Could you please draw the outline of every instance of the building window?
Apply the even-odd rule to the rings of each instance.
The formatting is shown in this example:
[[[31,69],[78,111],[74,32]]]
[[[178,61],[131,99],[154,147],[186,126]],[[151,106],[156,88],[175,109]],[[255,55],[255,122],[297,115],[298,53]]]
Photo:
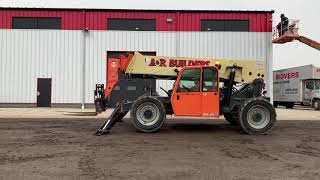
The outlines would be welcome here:
[[[156,31],[156,20],[154,19],[107,19],[107,30],[118,30],[135,31]]]
[[[249,32],[249,21],[247,20],[201,20],[201,31],[234,31],[245,32]]]
[[[12,20],[12,29],[61,29],[61,18],[37,18],[19,17],[13,17]]]

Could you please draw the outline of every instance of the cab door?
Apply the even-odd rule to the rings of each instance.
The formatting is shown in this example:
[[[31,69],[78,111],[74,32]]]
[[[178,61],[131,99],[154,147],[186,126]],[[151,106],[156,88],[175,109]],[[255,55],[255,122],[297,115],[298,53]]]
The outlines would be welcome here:
[[[177,79],[171,99],[172,107],[175,115],[180,116],[201,116],[202,114],[201,106],[202,94],[200,91],[201,81],[201,68],[189,67],[191,68],[185,68],[181,70],[181,76]]]
[[[203,67],[202,72],[202,97],[201,95],[202,101],[202,116],[207,117],[218,117],[219,115],[220,98],[219,97],[219,83],[218,70],[214,67]]]

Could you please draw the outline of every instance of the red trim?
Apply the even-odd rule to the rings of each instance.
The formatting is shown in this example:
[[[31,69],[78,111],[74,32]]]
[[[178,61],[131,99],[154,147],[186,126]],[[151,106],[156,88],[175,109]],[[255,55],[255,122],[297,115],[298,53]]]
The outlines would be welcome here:
[[[81,30],[87,28],[90,30],[105,30],[107,25],[107,18],[140,19],[156,19],[157,21],[156,27],[157,31],[200,31],[200,22],[202,19],[209,20],[249,20],[250,32],[272,32],[272,12],[236,12],[232,11],[228,12],[224,12],[212,11],[213,12],[199,11],[145,11],[123,10],[122,11],[106,10],[94,11],[96,10],[67,10],[33,9],[29,10],[23,9],[0,9],[0,29],[10,29],[11,27],[12,17],[58,17],[62,18],[62,30]],[[171,18],[173,22],[166,22],[166,18]]]

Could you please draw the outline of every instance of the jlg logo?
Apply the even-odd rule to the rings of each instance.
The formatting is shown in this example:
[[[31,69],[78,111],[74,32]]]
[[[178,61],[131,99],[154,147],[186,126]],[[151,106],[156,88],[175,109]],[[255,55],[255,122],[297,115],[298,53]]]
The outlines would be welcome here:
[[[286,73],[276,74],[276,80],[288,79],[295,78],[299,78],[299,72],[290,72]]]
[[[148,66],[152,66],[169,67],[176,67],[193,66],[197,66],[201,65],[206,66],[210,65],[210,61],[192,60],[186,60],[170,59],[168,64],[167,65],[167,60],[163,59],[156,59],[152,58],[150,59],[146,59],[146,64],[147,62]]]

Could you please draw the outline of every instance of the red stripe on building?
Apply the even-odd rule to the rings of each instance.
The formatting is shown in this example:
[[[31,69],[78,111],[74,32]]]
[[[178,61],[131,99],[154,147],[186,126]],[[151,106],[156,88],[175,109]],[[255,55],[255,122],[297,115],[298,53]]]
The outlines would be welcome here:
[[[80,30],[87,28],[90,30],[106,30],[107,26],[107,18],[132,19],[156,19],[156,31],[200,31],[200,24],[201,20],[249,20],[249,28],[250,32],[272,32],[272,12],[234,12],[230,11],[218,12],[212,11],[214,12],[180,11],[169,12],[163,11],[143,11],[123,10],[119,11],[105,10],[62,10],[40,9],[0,9],[0,29],[12,29],[12,17],[57,17],[62,18],[62,30]],[[166,22],[167,18],[171,18],[173,22]]]

